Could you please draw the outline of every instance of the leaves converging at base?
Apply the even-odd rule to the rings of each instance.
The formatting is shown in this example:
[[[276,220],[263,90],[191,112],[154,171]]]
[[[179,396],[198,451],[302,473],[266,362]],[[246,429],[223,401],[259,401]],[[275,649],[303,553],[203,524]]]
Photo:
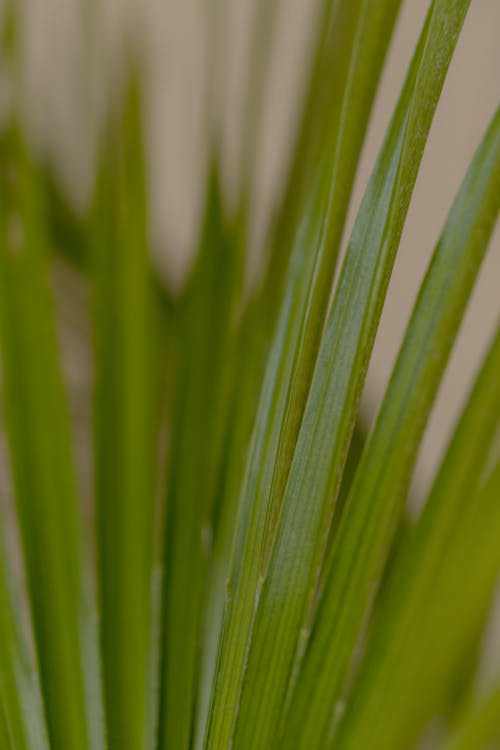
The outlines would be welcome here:
[[[405,509],[420,447],[500,210],[500,109],[493,117],[465,175],[428,265],[374,422],[369,432],[359,402],[425,146],[471,0],[432,0],[343,258],[340,252],[358,164],[401,0],[319,0],[311,58],[284,189],[267,233],[260,273],[251,285],[246,276],[256,152],[264,104],[264,85],[286,4],[259,2],[247,83],[241,181],[234,201],[224,182],[224,142],[213,117],[199,249],[184,287],[174,295],[156,267],[149,231],[150,212],[143,67],[134,45],[126,78],[101,134],[94,199],[87,215],[77,217],[26,137],[18,95],[0,139],[0,334],[2,425],[8,447],[13,500],[20,540],[0,540],[0,748],[7,750],[404,750],[418,747],[429,725],[440,724],[436,749],[481,750],[500,740],[499,674],[486,694],[477,692],[477,660],[500,574],[500,320],[454,428],[419,518],[409,522]],[[51,263],[54,251],[82,277],[91,297],[92,428],[85,437],[91,448],[92,499],[84,499],[78,480],[63,363],[67,355],[60,331]],[[21,59],[12,6],[4,47],[18,71]]]

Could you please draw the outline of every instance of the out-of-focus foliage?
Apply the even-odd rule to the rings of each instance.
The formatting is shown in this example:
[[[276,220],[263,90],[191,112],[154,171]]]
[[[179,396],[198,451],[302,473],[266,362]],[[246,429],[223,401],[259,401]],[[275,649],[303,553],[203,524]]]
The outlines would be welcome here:
[[[500,210],[500,110],[493,118],[458,192],[426,273],[375,423],[368,435],[360,411],[360,398],[392,271],[433,117],[470,1],[433,0],[339,269],[340,246],[366,130],[401,1],[322,0],[303,105],[283,198],[268,236],[262,273],[250,288],[245,281],[252,170],[248,156],[234,213],[222,188],[219,134],[214,131],[198,254],[184,289],[173,297],[153,265],[150,238],[141,69],[135,49],[118,107],[114,102],[101,137],[94,197],[89,215],[77,218],[27,139],[17,95],[0,139],[0,340],[3,426],[7,436],[22,563],[14,557],[10,537],[0,556],[0,746],[9,750],[325,750],[395,750],[417,747],[430,725],[442,727],[434,746],[452,750],[493,748],[500,735],[498,688],[486,697],[475,692],[475,662],[500,571],[500,327],[490,345],[419,518],[410,523],[404,512],[418,452],[446,366]],[[83,497],[77,474],[52,279],[55,254],[76,268],[89,292],[93,381],[91,498]],[[277,0],[262,0],[256,34],[265,32],[250,80],[246,144],[251,154],[260,97],[279,17]],[[7,19],[4,49],[16,86],[20,86],[14,4]],[[92,529],[82,520],[91,503]]]

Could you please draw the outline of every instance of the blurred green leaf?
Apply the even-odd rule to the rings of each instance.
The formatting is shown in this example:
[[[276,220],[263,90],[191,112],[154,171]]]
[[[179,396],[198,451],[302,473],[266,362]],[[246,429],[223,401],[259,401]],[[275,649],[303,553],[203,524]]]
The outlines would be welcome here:
[[[445,745],[446,750],[476,750],[480,748],[495,748],[500,741],[500,688],[497,688],[484,699],[471,706],[450,739]]]
[[[2,645],[0,651],[0,710],[5,737],[0,730],[1,747],[24,750],[36,747],[42,750],[48,750],[48,744],[42,706],[35,672],[29,666],[23,636],[18,618],[16,604],[2,538],[0,542],[0,641]]]
[[[154,489],[154,415],[156,397],[155,360],[153,349],[153,297],[147,226],[147,197],[144,170],[140,96],[137,80],[132,80],[122,107],[111,124],[95,201],[93,248],[95,274],[94,315],[96,375],[95,394],[95,481],[101,646],[107,723],[108,748],[139,750],[152,747],[155,706],[151,669],[152,648]]]
[[[209,154],[203,222],[194,264],[182,289],[174,295],[155,267],[148,226],[152,212],[146,172],[148,92],[136,27],[126,34],[124,66],[99,144],[97,185],[91,215],[77,215],[47,165],[36,160],[21,128],[8,124],[0,139],[0,345],[4,420],[19,523],[28,606],[26,635],[16,609],[25,592],[11,587],[10,560],[0,554],[0,747],[9,750],[251,750],[412,749],[438,724],[445,750],[478,750],[498,741],[498,694],[478,698],[475,672],[500,568],[500,508],[499,417],[500,329],[492,342],[419,519],[411,522],[405,504],[422,437],[500,207],[500,111],[496,114],[461,187],[424,278],[382,405],[369,433],[359,403],[389,281],[429,130],[470,0],[433,0],[335,284],[337,265],[357,167],[379,80],[401,4],[400,0],[318,0],[310,56],[297,83],[299,110],[286,178],[263,242],[264,263],[252,281],[247,275],[249,240],[253,235],[255,178],[274,55],[291,19],[292,7],[280,0],[255,0],[243,87],[241,181],[232,197],[227,191],[222,121],[231,7],[224,0],[206,8],[206,131]],[[93,371],[94,431],[87,424],[87,378],[78,385],[75,424],[70,424],[60,362],[70,366],[73,342],[85,349],[87,322],[67,340],[66,319],[71,293],[63,300],[61,317],[53,310],[51,264],[54,250],[78,268],[93,296],[94,350],[82,356]],[[12,119],[23,110],[29,8],[9,1],[2,37],[4,76],[12,90]],[[89,544],[98,564],[86,559],[76,478],[73,463],[73,437],[87,474],[94,473],[95,519]],[[101,12],[93,2],[80,8],[88,54],[100,35]],[[82,96],[92,100],[90,76]]]
[[[29,593],[49,737],[54,750],[101,748],[103,743],[99,712],[91,711],[93,696],[99,696],[98,672],[88,658],[95,636],[83,562],[79,501],[73,465],[72,442],[64,389],[61,378],[51,294],[49,287],[44,219],[36,172],[26,153],[21,133],[16,129],[3,143],[0,210],[0,324],[5,416]],[[60,695],[64,695],[64,711],[60,710]]]
[[[199,668],[199,648],[202,623],[201,614],[212,533],[213,514],[221,479],[224,443],[234,368],[233,343],[237,323],[236,306],[243,267],[242,249],[238,232],[229,226],[223,213],[218,175],[212,170],[207,195],[206,212],[198,259],[184,295],[177,324],[177,345],[180,356],[176,378],[168,479],[164,602],[164,664],[161,701],[160,746],[186,748],[190,746],[196,703],[196,680]]]
[[[411,590],[412,621],[405,619],[409,609],[405,607],[386,637],[395,636],[384,650],[384,660],[379,671],[372,660],[365,675],[378,671],[376,697],[369,685],[369,677],[362,683],[360,694],[354,693],[337,739],[338,748],[359,748],[359,742],[369,742],[373,748],[395,749],[405,745],[412,746],[418,739],[427,721],[438,711],[457,674],[461,663],[476,642],[494,591],[500,570],[500,552],[498,541],[500,530],[500,463],[498,463],[482,487],[471,495],[468,507],[459,515],[448,536],[446,548],[433,572],[432,586],[424,592]],[[381,722],[377,708],[383,712],[389,704],[394,711],[391,722]],[[371,724],[366,723],[370,716],[374,718]]]

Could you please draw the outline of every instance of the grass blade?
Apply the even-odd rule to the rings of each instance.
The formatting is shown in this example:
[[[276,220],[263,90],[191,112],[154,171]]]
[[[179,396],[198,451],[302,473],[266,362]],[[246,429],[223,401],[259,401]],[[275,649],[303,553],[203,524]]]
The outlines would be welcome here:
[[[292,702],[287,730],[291,737],[302,736],[305,744],[310,747],[309,733],[317,735],[319,725],[331,723],[335,703],[344,699],[343,688],[352,663],[352,656],[389,553],[395,530],[401,518],[409,482],[424,429],[461,320],[500,208],[500,112],[495,118],[475,158],[452,210],[422,286],[375,428],[362,458],[334,544],[323,600],[298,686]],[[307,717],[299,709],[307,705]]]
[[[9,750],[13,750],[14,746],[10,736],[5,711],[4,704],[0,701],[0,738],[1,746]]]
[[[175,412],[173,416],[172,447],[169,463],[165,565],[164,619],[164,659],[160,729],[160,747],[189,748],[196,709],[196,679],[199,667],[201,627],[201,609],[205,595],[205,579],[210,550],[214,507],[218,494],[222,468],[224,440],[231,394],[234,363],[233,341],[237,333],[235,306],[240,288],[243,265],[242,244],[236,231],[226,225],[216,168],[212,167],[207,194],[207,205],[199,257],[179,312],[178,330],[180,359],[176,376]]]
[[[451,738],[445,745],[446,750],[476,750],[480,748],[494,748],[500,741],[500,688],[497,688],[483,701],[477,705],[472,706],[461,721],[458,727]]]
[[[500,329],[493,342],[456,430],[431,492],[421,519],[402,548],[383,596],[370,645],[370,649],[357,682],[354,697],[356,701],[352,723],[359,728],[360,715],[364,717],[369,711],[373,717],[378,708],[379,685],[388,681],[394,685],[402,664],[399,660],[402,644],[406,644],[412,625],[426,620],[428,603],[435,586],[435,574],[442,566],[457,527],[465,515],[489,462],[488,446],[493,442],[499,424],[500,404],[500,390],[498,386],[498,373],[500,366]]]
[[[362,685],[360,693],[355,692],[336,740],[338,748],[344,749],[360,747],[359,743],[370,742],[372,747],[390,750],[413,746],[429,720],[444,706],[460,673],[463,662],[475,648],[480,637],[485,614],[490,606],[500,570],[500,549],[498,543],[500,528],[500,463],[497,463],[483,487],[468,498],[469,502],[457,519],[447,538],[446,548],[442,550],[438,564],[433,570],[432,585],[416,592],[412,585],[412,620],[407,620],[408,607],[396,621],[397,630],[390,629],[396,637],[384,651],[385,662],[371,663],[377,673],[376,696],[366,680]],[[382,722],[376,708],[385,711],[388,705],[394,711],[391,722]],[[425,574],[429,583],[427,567],[432,559],[427,557]],[[417,532],[422,541],[422,525]],[[373,720],[370,725],[365,723],[370,716]],[[416,693],[419,697],[418,701],[411,699]]]
[[[330,106],[326,105],[329,127],[324,139],[323,171],[329,181],[328,185],[320,185],[326,197],[325,211],[315,260],[314,275],[306,305],[306,313],[297,350],[292,383],[288,397],[287,410],[281,432],[279,448],[273,480],[270,516],[265,547],[269,549],[291,464],[308,394],[326,314],[356,168],[377,84],[399,8],[400,2],[368,3],[362,1],[337,4],[330,44],[333,51],[328,56],[326,68],[319,73],[318,89],[323,92],[322,82],[327,71],[336,70],[329,84]],[[319,110],[315,112],[321,126],[323,112]]]
[[[4,721],[6,738],[2,747],[9,747],[15,750],[49,750],[37,676],[29,667],[17,614],[17,610],[7,568],[7,561],[2,539],[0,543],[0,670],[0,708]],[[4,739],[0,732],[0,739]]]
[[[235,542],[228,602],[220,648],[218,672],[212,699],[211,722],[208,728],[207,743],[209,747],[220,747],[229,743],[237,708],[243,673],[247,637],[250,632],[263,548],[262,539],[273,516],[269,501],[284,419],[288,408],[291,383],[306,330],[312,292],[317,279],[316,268],[319,258],[327,255],[332,275],[338,248],[333,241],[327,246],[323,231],[327,212],[333,210],[329,201],[328,187],[342,200],[343,211],[347,210],[348,196],[376,82],[376,72],[380,69],[390,34],[390,24],[386,34],[368,49],[367,58],[357,64],[357,36],[366,18],[358,7],[347,43],[342,49],[344,57],[335,83],[340,97],[337,106],[348,111],[350,104],[362,123],[360,131],[353,134],[352,150],[353,160],[348,160],[347,169],[332,173],[327,168],[318,175],[293,250],[285,284],[285,294],[264,380],[248,464],[241,497],[243,503]],[[331,147],[341,150],[350,138],[345,128],[338,126]],[[326,295],[321,294],[321,305],[314,304],[314,317],[309,321],[309,331],[321,324],[322,306],[326,306]],[[391,17],[392,2],[384,5],[387,19]],[[331,277],[326,282],[321,278],[322,290],[333,281]],[[375,72],[366,73],[371,63]],[[301,391],[296,400],[306,398]],[[309,354],[303,351],[304,360]]]
[[[95,492],[96,496],[98,572],[101,618],[100,624],[108,740],[109,748],[141,750],[152,746],[153,710],[149,669],[152,641],[152,586],[154,491],[153,465],[154,409],[154,356],[152,344],[152,284],[148,246],[143,148],[139,92],[133,82],[111,132],[97,194],[94,232],[96,385],[95,390]]]
[[[257,609],[236,732],[236,742],[243,747],[257,744],[262,748],[272,746],[292,670],[300,632],[316,587],[318,570],[322,563],[330,521],[355,420],[363,379],[388,281],[426,139],[445,76],[469,2],[437,2],[433,3],[385,143],[360,210],[323,337],[285,492],[269,564],[255,603]],[[264,685],[262,666],[266,663]]]
[[[86,647],[95,640],[88,596],[82,571],[82,540],[76,483],[71,448],[71,436],[65,395],[60,372],[52,302],[49,289],[44,224],[36,173],[26,153],[20,133],[15,130],[5,144],[1,177],[0,321],[6,421],[26,572],[49,737],[53,750],[85,750],[103,745],[98,715],[89,717],[91,695],[99,696],[98,674],[86,674]],[[65,710],[61,711],[60,701],[63,694]]]
[[[323,173],[324,183],[320,187],[328,196],[320,250],[322,269],[317,271],[316,314],[310,316],[309,332],[314,334],[313,354],[319,338],[314,326],[322,323],[323,296],[329,294],[358,160],[381,71],[401,4],[400,0],[386,0],[377,4],[361,1],[321,0],[316,27],[316,40],[305,98],[287,181],[285,194],[272,229],[273,238],[263,298],[264,302],[276,315],[283,296],[278,294],[302,218],[310,209],[311,195],[317,188],[318,174]]]
[[[202,653],[198,681],[198,713],[196,727],[195,748],[202,748],[208,719],[211,691],[216,672],[218,645],[222,627],[227,579],[229,574],[232,545],[237,516],[239,495],[256,409],[260,384],[262,351],[264,345],[256,316],[261,312],[253,300],[246,311],[237,343],[236,367],[230,407],[231,419],[226,435],[223,452],[225,457],[216,515],[214,519],[213,539],[208,571],[206,596],[204,604]]]

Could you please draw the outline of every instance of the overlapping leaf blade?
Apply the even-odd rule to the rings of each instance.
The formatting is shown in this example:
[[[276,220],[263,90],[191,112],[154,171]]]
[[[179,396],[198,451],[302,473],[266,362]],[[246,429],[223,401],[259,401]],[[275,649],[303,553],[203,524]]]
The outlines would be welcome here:
[[[321,0],[319,31],[299,137],[263,283],[246,307],[242,301],[243,251],[248,193],[279,0],[259,0],[265,52],[251,71],[240,220],[227,226],[217,158],[210,177],[202,247],[191,279],[179,300],[168,298],[168,319],[158,307],[158,286],[148,255],[147,206],[137,90],[106,148],[97,207],[94,264],[89,267],[84,226],[70,240],[87,272],[96,272],[96,486],[101,629],[108,735],[104,740],[97,648],[82,562],[78,502],[47,280],[46,229],[38,203],[42,189],[22,148],[8,146],[2,168],[0,279],[0,326],[7,420],[50,747],[77,750],[175,748],[382,748],[411,747],[432,714],[448,701],[477,644],[500,565],[499,464],[490,472],[489,446],[498,427],[500,332],[495,340],[419,523],[392,546],[423,430],[499,206],[499,114],[465,182],[430,267],[373,434],[345,470],[364,377],[416,175],[440,90],[469,1],[433,0],[405,86],[360,212],[329,314],[330,292],[359,152],[400,0]],[[0,576],[0,676],[0,746],[17,750],[38,750],[46,745],[35,678],[26,666],[1,567]],[[155,532],[155,332],[168,337],[168,381],[175,380],[172,412],[168,416],[169,465],[165,538]],[[450,740],[453,750],[471,750],[495,736],[496,693]],[[369,650],[358,674],[358,643],[390,553],[390,570],[366,642]],[[161,618],[153,568],[155,552],[166,561]],[[410,700],[415,684],[423,699]],[[250,457],[243,470],[252,427]]]
[[[490,460],[489,447],[492,443],[500,422],[500,390],[498,386],[498,375],[500,364],[500,330],[490,349],[428,499],[424,513],[399,554],[382,600],[365,661],[355,688],[353,707],[346,718],[347,736],[362,732],[361,727],[369,714],[374,716],[378,709],[383,710],[379,700],[382,695],[389,700],[391,695],[402,703],[400,692],[409,661],[413,658],[410,653],[417,645],[419,626],[430,618],[429,607],[434,595],[436,574],[444,565],[449,553],[450,543],[457,535],[456,527],[466,529],[472,503]],[[449,677],[445,669],[436,677],[433,660],[423,659],[421,664],[422,680],[430,680],[422,695],[429,696]],[[392,723],[403,733],[412,720],[428,703],[423,699],[413,705],[401,705],[398,720]],[[454,629],[454,604],[450,603],[448,628]],[[478,586],[483,576],[473,563],[471,567],[477,574]],[[446,631],[440,635],[443,640],[447,640]],[[471,602],[471,613],[475,609]]]
[[[100,691],[98,669],[87,657],[95,647],[95,634],[83,569],[82,537],[69,421],[59,362],[52,302],[49,288],[44,223],[36,172],[28,157],[21,134],[14,128],[11,137],[6,139],[2,165],[0,276],[0,314],[4,405],[26,573],[49,737],[53,749],[82,750],[102,747],[103,739],[99,713],[92,712],[93,697],[99,702]],[[60,710],[60,695],[64,695],[65,711]]]
[[[500,691],[498,687],[484,699],[471,706],[456,728],[449,740],[445,745],[446,750],[476,750],[483,747],[494,747],[500,740]]]
[[[416,743],[428,720],[442,707],[460,672],[460,668],[480,636],[485,614],[489,608],[500,570],[500,550],[498,544],[500,529],[500,507],[498,501],[500,489],[500,463],[497,463],[484,485],[469,497],[470,503],[458,518],[447,540],[446,554],[442,554],[430,589],[413,604],[414,620],[405,622],[404,641],[400,637],[400,631],[390,646],[383,668],[378,672],[377,695],[365,693],[358,706],[356,693],[350,702],[350,710],[339,730],[336,745],[340,748],[358,748],[359,742],[369,741],[373,747],[390,750]],[[394,708],[393,722],[380,722],[381,714],[371,713],[376,703],[383,713],[387,704]],[[369,715],[378,717],[369,725],[365,723]],[[413,689],[419,695],[418,702],[411,699]]]
[[[353,427],[365,371],[397,247],[426,139],[445,76],[468,6],[468,2],[433,2],[385,143],[366,193],[353,233],[323,337],[285,491],[268,570],[263,572],[262,593],[257,592],[256,614],[248,656],[248,664],[236,731],[236,743],[253,743],[272,747],[300,639],[307,636],[307,630],[301,630],[314,596],[334,504]],[[315,741],[321,743],[323,727],[316,727]],[[262,664],[266,664],[266,680],[262,682]]]
[[[217,503],[223,466],[223,451],[235,369],[234,344],[237,333],[236,306],[240,292],[243,266],[242,245],[237,229],[229,226],[224,214],[217,171],[213,167],[209,177],[206,211],[198,258],[179,311],[177,342],[180,355],[177,372],[168,481],[164,605],[164,657],[160,723],[160,746],[190,747],[196,708],[203,603],[205,598],[206,574],[210,551],[214,510]]]
[[[297,348],[296,359],[274,472],[265,551],[267,555],[280,507],[308,395],[332,287],[332,283],[355,173],[355,168],[363,141],[374,94],[398,12],[400,2],[369,4],[363,2],[336,4],[333,25],[325,53],[326,61],[319,59],[316,63],[325,65],[325,69],[316,73],[319,79],[313,78],[311,96],[305,115],[308,124],[317,120],[319,128],[324,127],[322,116],[326,117],[329,127],[321,140],[318,135],[312,140],[313,134],[305,126],[302,135],[312,152],[309,156],[314,166],[314,146],[323,145],[321,173],[325,181],[319,185],[325,197],[325,203],[314,270],[306,307],[307,311]],[[298,163],[303,144],[301,139],[298,145]],[[326,105],[317,99],[328,94]],[[330,87],[325,91],[326,78]],[[325,11],[331,6],[327,2]]]
[[[198,682],[198,704],[195,746],[199,748],[203,747],[211,694],[216,669],[219,638],[222,626],[227,581],[238,506],[239,495],[248,447],[254,422],[263,365],[263,351],[266,345],[266,337],[262,335],[257,318],[261,311],[253,300],[246,311],[235,347],[236,364],[232,391],[229,403],[230,417],[224,443],[224,466],[222,471],[216,512],[213,525],[213,539],[210,557],[203,616],[202,654]]]
[[[401,513],[421,437],[463,313],[500,208],[500,115],[496,116],[477,155],[456,201],[425,278],[374,430],[361,461],[334,544],[324,596],[299,685],[293,700],[288,731],[291,737],[317,732],[318,723],[332,716],[334,704],[344,698],[342,684],[348,673],[360,628],[365,618],[382,572]],[[300,707],[306,705],[310,719],[301,714]]]
[[[5,739],[0,732],[0,737],[4,742],[3,747],[22,750],[29,750],[33,748],[48,749],[48,745],[42,705],[40,699],[36,673],[29,666],[25,646],[17,616],[17,610],[14,593],[11,589],[8,566],[2,538],[0,544],[0,709],[5,727]]]
[[[316,286],[324,291],[332,279],[317,280],[316,266],[327,257],[332,274],[340,238],[327,244],[323,231],[331,206],[328,199],[335,194],[342,207],[337,215],[343,217],[348,205],[348,197],[378,75],[385,53],[395,15],[394,3],[388,2],[379,15],[388,22],[381,38],[374,39],[363,60],[357,56],[359,40],[356,35],[372,15],[363,7],[356,5],[353,24],[337,78],[339,120],[343,108],[362,120],[350,144],[348,131],[339,125],[335,130],[332,148],[336,149],[325,169],[319,169],[294,245],[284,286],[284,297],[265,375],[242,493],[242,506],[234,542],[228,601],[222,634],[207,737],[208,747],[219,747],[228,743],[232,734],[243,676],[247,640],[251,630],[254,607],[267,530],[272,522],[271,490],[285,416],[289,407],[290,390],[299,356],[303,356],[303,365],[306,370],[315,354],[314,343],[309,351],[305,332],[314,331],[324,313],[328,295],[321,293],[321,304],[314,303],[311,319],[311,297]],[[349,141],[353,157],[338,171],[332,168],[331,160]],[[305,395],[300,387],[294,404],[300,411]],[[273,279],[272,268],[268,278]]]
[[[101,620],[100,626],[107,727],[108,748],[150,749],[153,741],[153,701],[150,670],[152,635],[154,480],[154,417],[155,387],[152,324],[152,289],[147,228],[147,202],[143,161],[140,98],[137,81],[132,80],[123,105],[110,127],[95,203],[92,244],[95,275],[94,312],[96,376],[95,397],[95,471],[96,527]]]

